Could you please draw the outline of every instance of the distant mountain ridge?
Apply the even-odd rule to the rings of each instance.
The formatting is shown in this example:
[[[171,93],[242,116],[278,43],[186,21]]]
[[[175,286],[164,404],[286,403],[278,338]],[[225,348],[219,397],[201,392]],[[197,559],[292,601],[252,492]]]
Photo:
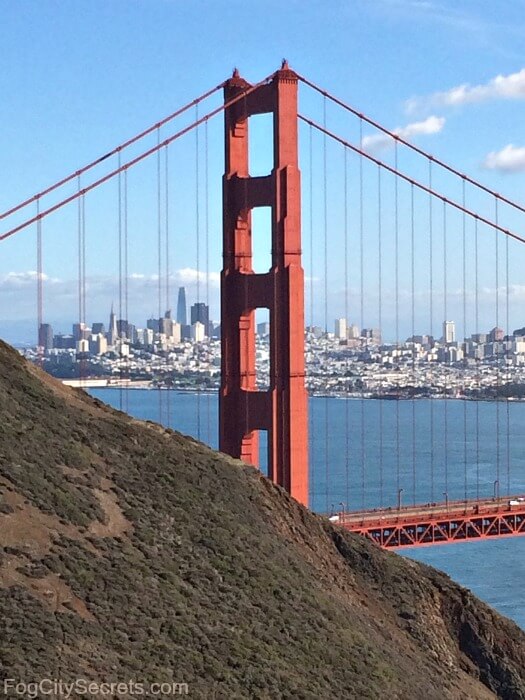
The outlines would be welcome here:
[[[439,572],[381,550],[369,542],[338,529],[290,499],[255,470],[156,424],[139,422],[49,378],[0,341],[0,677],[32,681],[44,678],[189,683],[189,697],[235,699],[400,698],[411,700],[525,698],[525,633]]]

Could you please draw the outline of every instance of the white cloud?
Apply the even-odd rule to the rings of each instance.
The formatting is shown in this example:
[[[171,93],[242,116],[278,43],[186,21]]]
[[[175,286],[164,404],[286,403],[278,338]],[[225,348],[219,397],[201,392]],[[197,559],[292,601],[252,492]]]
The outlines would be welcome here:
[[[499,151],[492,151],[487,155],[482,164],[484,168],[491,170],[495,170],[508,173],[520,172],[525,170],[525,147],[517,147],[512,144],[508,144]]]
[[[393,130],[393,133],[405,140],[409,140],[413,137],[420,135],[428,135],[438,133],[443,129],[445,122],[445,117],[430,116],[422,121],[410,123],[403,127],[399,127]],[[363,137],[362,148],[372,153],[394,146],[395,140],[386,134],[381,133]]]
[[[505,76],[499,75],[484,84],[472,85],[465,83],[442,92],[438,92],[426,97],[414,97],[406,102],[407,113],[413,113],[419,109],[440,106],[454,106],[470,104],[499,99],[507,100],[512,99],[525,99],[525,67],[519,71]]]
[[[174,280],[181,285],[189,284],[196,284],[198,280],[200,283],[205,283],[207,277],[205,271],[198,271],[192,268],[184,268],[177,270],[174,276]],[[218,287],[220,283],[220,273],[216,272],[208,272],[208,281],[215,287]]]
[[[28,317],[36,313],[37,293],[37,272],[32,270],[26,271],[12,271],[0,276],[0,319],[16,318],[21,315]],[[74,319],[78,303],[78,280],[74,278],[68,279],[59,279],[43,274],[44,310],[46,314],[67,315]],[[173,271],[170,277],[170,287],[172,303],[175,307],[178,286],[185,286],[189,299],[196,299],[198,291],[201,300],[205,300],[208,279],[210,292],[210,302],[215,303],[220,285],[220,273],[212,270],[208,273],[191,268],[184,268]],[[158,301],[158,275],[136,272],[129,275],[128,285],[129,306],[136,310],[137,322],[146,313],[150,313],[156,308]],[[88,275],[86,279],[86,287],[88,311],[94,309],[98,315],[110,307],[111,302],[118,303],[120,293],[118,276],[114,275]],[[162,279],[162,293],[164,304],[165,280]],[[197,290],[197,280],[200,286]]]
[[[31,271],[15,272],[10,272],[0,277],[0,289],[8,291],[22,287],[35,286],[37,282],[38,276],[37,271]],[[48,283],[55,284],[59,282],[59,280],[55,278],[51,278],[43,272],[42,275],[42,281]]]
[[[197,281],[205,284],[207,279],[212,287],[218,288],[220,281],[220,273],[213,271],[208,273],[191,268],[181,268],[170,274],[170,284],[189,285],[196,285]],[[15,290],[21,287],[30,287],[36,285],[38,275],[37,271],[29,270],[27,271],[12,271],[0,276],[0,289],[6,291]],[[111,291],[118,288],[118,277],[109,275],[93,275],[87,277],[86,284],[93,290],[102,291],[106,290]],[[130,273],[129,278],[129,287],[137,290],[158,286],[158,274]],[[47,284],[51,284],[64,287],[72,285],[75,290],[78,283],[75,279],[67,280],[52,277],[42,272],[42,281]]]

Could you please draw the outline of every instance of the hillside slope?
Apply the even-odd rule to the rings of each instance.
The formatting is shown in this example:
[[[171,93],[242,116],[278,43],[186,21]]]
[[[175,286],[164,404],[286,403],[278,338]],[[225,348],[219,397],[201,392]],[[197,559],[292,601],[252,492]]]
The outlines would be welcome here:
[[[0,676],[28,680],[43,678],[188,682],[192,698],[356,698],[453,699],[525,698],[525,634],[441,573],[383,551],[313,515],[249,467],[214,452],[200,444],[152,424],[138,422],[52,380],[24,362],[15,352],[0,342]]]

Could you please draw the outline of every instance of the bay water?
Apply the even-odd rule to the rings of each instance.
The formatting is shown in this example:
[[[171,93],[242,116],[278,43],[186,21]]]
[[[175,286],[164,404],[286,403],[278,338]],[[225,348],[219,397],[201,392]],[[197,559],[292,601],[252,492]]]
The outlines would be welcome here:
[[[312,397],[309,402],[310,469],[310,508],[325,513],[383,506],[396,508],[397,504],[428,503],[450,499],[503,497],[525,493],[525,402],[490,402],[450,400],[385,400]],[[525,536],[486,541],[440,545],[402,550],[402,554],[439,568],[525,629],[525,602],[522,583],[525,573]],[[140,419],[156,421],[218,448],[218,402],[216,393],[167,392],[143,389],[123,390],[112,389],[89,389],[93,396]],[[265,470],[266,438],[261,432],[261,470]]]

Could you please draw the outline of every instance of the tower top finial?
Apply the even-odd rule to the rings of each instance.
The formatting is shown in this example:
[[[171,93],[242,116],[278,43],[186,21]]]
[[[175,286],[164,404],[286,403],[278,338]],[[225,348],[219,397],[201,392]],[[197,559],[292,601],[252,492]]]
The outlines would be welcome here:
[[[240,76],[239,71],[237,67],[235,67],[233,71],[232,77],[235,78],[239,78]]]
[[[287,59],[283,58],[282,60],[281,67],[282,70],[288,70],[289,68],[288,62]]]

